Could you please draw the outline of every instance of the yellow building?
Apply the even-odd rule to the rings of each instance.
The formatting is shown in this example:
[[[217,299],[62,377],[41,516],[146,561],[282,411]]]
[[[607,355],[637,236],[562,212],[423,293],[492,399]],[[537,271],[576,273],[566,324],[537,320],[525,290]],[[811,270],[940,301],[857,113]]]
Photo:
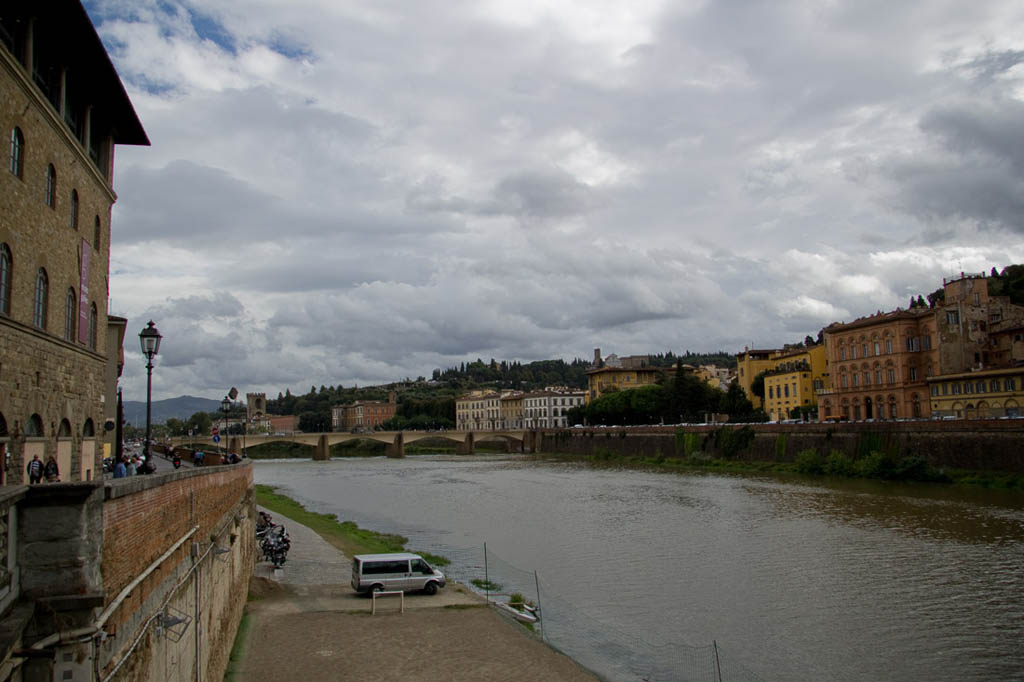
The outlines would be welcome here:
[[[586,371],[588,386],[586,397],[587,404],[609,392],[631,389],[655,384],[659,377],[663,375],[666,370],[661,368],[645,367],[626,368],[622,367],[606,367],[590,369]]]
[[[498,426],[500,430],[521,428],[523,424],[523,394],[520,392],[514,392],[503,395],[500,400],[500,421]]]
[[[1024,401],[1024,367],[1005,368],[928,377],[932,416],[940,418],[978,419],[1021,416],[1021,406]]]
[[[774,369],[775,364],[771,356],[783,352],[778,350],[754,350],[747,348],[742,352],[737,354],[737,369],[736,380],[755,409],[763,408],[763,404],[761,398],[752,392],[752,382],[761,372]]]
[[[777,421],[790,418],[793,408],[813,408],[817,406],[816,391],[826,387],[827,374],[826,356],[824,343],[808,348],[802,348],[778,355],[774,359],[776,367],[765,376],[765,411],[771,419]]]

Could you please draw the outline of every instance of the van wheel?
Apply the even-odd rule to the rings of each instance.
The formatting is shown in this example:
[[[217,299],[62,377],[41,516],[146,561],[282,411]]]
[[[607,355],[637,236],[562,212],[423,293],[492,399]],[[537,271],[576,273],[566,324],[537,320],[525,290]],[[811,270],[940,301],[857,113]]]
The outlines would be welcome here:
[[[424,592],[428,595],[433,595],[437,593],[438,587],[436,582],[428,582],[424,587]]]
[[[383,592],[385,587],[381,584],[375,584],[370,588],[370,592]]]

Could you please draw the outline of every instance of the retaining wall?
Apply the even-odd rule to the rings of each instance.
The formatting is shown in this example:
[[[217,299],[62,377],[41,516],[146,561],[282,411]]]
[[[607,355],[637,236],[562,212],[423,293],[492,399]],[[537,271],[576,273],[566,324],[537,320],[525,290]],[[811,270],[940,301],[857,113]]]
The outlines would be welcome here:
[[[1024,473],[1024,420],[959,420],[928,422],[884,422],[841,424],[779,424],[622,427],[555,430],[535,432],[534,439],[536,452],[592,455],[609,452],[619,455],[646,457],[685,457],[691,453],[686,446],[712,456],[749,461],[793,461],[800,451],[813,448],[824,454],[836,449],[853,458],[878,450],[904,456],[915,455],[923,457],[934,466],[1018,473]],[[745,445],[731,452],[728,446],[729,436],[745,429],[750,433]]]

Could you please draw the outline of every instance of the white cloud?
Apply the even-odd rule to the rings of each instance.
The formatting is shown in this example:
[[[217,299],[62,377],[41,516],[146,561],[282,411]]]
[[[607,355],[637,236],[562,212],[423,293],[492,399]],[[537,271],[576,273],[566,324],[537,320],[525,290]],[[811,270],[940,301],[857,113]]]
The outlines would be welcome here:
[[[884,9],[856,4],[659,2],[319,2],[312,0],[97,0],[87,3],[154,146],[117,149],[111,271],[111,311],[129,317],[129,332],[153,318],[165,336],[166,356],[154,378],[155,395],[223,395],[225,387],[276,392],[315,385],[383,382],[478,358],[524,359],[588,357],[594,347],[621,353],[769,347],[801,339],[831,322],[892,308],[939,287],[943,276],[1024,261],[1024,135],[1020,127],[1024,16],[1011,2],[909,3]],[[145,379],[141,359],[126,346],[125,393],[138,396]]]

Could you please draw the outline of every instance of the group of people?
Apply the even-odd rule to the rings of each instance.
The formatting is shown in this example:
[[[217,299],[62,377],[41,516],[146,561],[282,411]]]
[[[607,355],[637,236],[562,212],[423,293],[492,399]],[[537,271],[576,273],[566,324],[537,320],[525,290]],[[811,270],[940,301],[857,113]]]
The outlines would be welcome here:
[[[48,483],[60,482],[59,468],[55,459],[52,455],[46,460],[45,464],[39,459],[38,455],[33,455],[33,459],[28,463],[26,469],[30,484],[36,484],[41,483],[44,477]]]
[[[113,469],[113,478],[121,478],[130,476],[155,473],[156,469],[152,455],[148,459],[137,455],[131,456],[121,456],[115,463]]]

